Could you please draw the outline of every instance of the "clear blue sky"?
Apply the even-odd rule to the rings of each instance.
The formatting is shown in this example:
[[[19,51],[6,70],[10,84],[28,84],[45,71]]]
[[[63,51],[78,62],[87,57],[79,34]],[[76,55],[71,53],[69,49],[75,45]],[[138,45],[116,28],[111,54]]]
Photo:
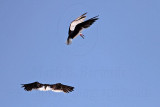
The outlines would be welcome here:
[[[160,0],[96,0],[92,1],[82,0],[6,0],[0,0],[0,82],[1,80],[0,101],[2,107],[160,107],[159,99],[160,99]],[[84,31],[85,39],[78,37],[74,39],[72,44],[68,47],[65,43],[68,35],[68,31],[70,22],[85,12],[88,12],[87,19],[99,15],[100,19],[89,28]],[[68,94],[62,93],[45,92],[37,91],[27,92],[22,89],[20,84],[33,82],[38,81],[42,83],[56,83],[60,82],[64,84],[74,86],[76,90]]]

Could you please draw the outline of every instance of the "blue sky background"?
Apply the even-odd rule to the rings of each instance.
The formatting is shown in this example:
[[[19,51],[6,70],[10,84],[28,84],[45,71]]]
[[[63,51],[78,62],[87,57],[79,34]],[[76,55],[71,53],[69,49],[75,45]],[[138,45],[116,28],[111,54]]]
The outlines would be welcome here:
[[[160,0],[96,0],[92,1],[86,0],[9,0],[0,0],[0,79],[1,83],[0,100],[1,106],[6,107],[87,107],[160,107],[159,99],[160,99],[160,54]],[[75,38],[69,47],[65,43],[68,35],[69,23],[85,12],[88,12],[87,19],[98,15],[100,19],[89,28],[84,31],[85,39],[79,37]],[[27,92],[22,89],[20,84],[33,82],[38,81],[42,83],[61,83],[75,87],[75,91],[69,94],[37,91]]]

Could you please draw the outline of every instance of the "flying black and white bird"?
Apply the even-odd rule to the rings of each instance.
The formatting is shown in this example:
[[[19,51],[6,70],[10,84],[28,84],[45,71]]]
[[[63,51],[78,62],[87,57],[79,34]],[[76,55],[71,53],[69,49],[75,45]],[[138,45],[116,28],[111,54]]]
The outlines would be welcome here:
[[[95,21],[99,19],[98,16],[96,16],[85,21],[84,21],[86,17],[85,15],[88,13],[85,13],[83,14],[77,18],[73,21],[72,21],[70,25],[68,35],[70,36],[68,36],[66,44],[68,45],[72,43],[72,39],[73,39],[79,35],[84,39],[84,35],[82,34],[82,30],[91,26]]]
[[[24,84],[20,84],[23,86],[21,87],[25,89],[24,90],[28,91],[32,91],[33,89],[43,91],[49,91],[50,90],[56,92],[61,92],[68,93],[73,91],[74,87],[61,84],[62,83],[50,84],[42,84],[38,82],[32,82],[34,83]]]

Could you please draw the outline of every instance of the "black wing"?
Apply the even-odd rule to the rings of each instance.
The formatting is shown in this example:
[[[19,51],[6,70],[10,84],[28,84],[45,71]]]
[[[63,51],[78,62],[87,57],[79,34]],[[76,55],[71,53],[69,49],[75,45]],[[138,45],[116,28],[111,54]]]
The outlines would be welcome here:
[[[58,91],[56,90],[63,91],[64,93],[68,93],[73,91],[74,87],[61,84],[62,83],[56,83],[58,84],[54,84],[53,87],[53,91]]]
[[[99,19],[98,16],[96,16],[83,22],[77,25],[77,28],[87,28],[91,26],[95,21]],[[76,29],[76,28],[75,27],[75,29]]]
[[[32,82],[34,83],[24,84],[20,84],[23,86],[21,87],[25,89],[23,90],[30,91],[33,89],[36,89],[42,87],[44,85],[38,82]]]

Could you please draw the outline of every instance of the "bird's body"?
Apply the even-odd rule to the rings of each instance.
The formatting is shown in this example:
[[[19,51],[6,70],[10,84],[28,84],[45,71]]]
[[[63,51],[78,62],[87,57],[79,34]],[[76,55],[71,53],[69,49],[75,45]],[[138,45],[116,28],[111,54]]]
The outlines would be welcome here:
[[[90,25],[91,25],[97,20],[99,19],[97,17],[99,16],[96,16],[85,21],[84,21],[86,17],[85,15],[88,13],[85,13],[83,14],[73,21],[71,23],[69,29],[68,35],[69,35],[67,39],[67,45],[71,44],[72,40],[73,39],[79,35],[83,38],[84,38],[84,35],[82,34],[82,30],[86,28],[90,27]]]
[[[47,91],[61,92],[68,93],[73,91],[74,87],[61,84],[62,83],[50,84],[42,84],[38,82],[35,82],[27,84],[22,84],[22,87],[24,87],[24,90],[28,91],[32,91],[34,88],[34,90]]]

